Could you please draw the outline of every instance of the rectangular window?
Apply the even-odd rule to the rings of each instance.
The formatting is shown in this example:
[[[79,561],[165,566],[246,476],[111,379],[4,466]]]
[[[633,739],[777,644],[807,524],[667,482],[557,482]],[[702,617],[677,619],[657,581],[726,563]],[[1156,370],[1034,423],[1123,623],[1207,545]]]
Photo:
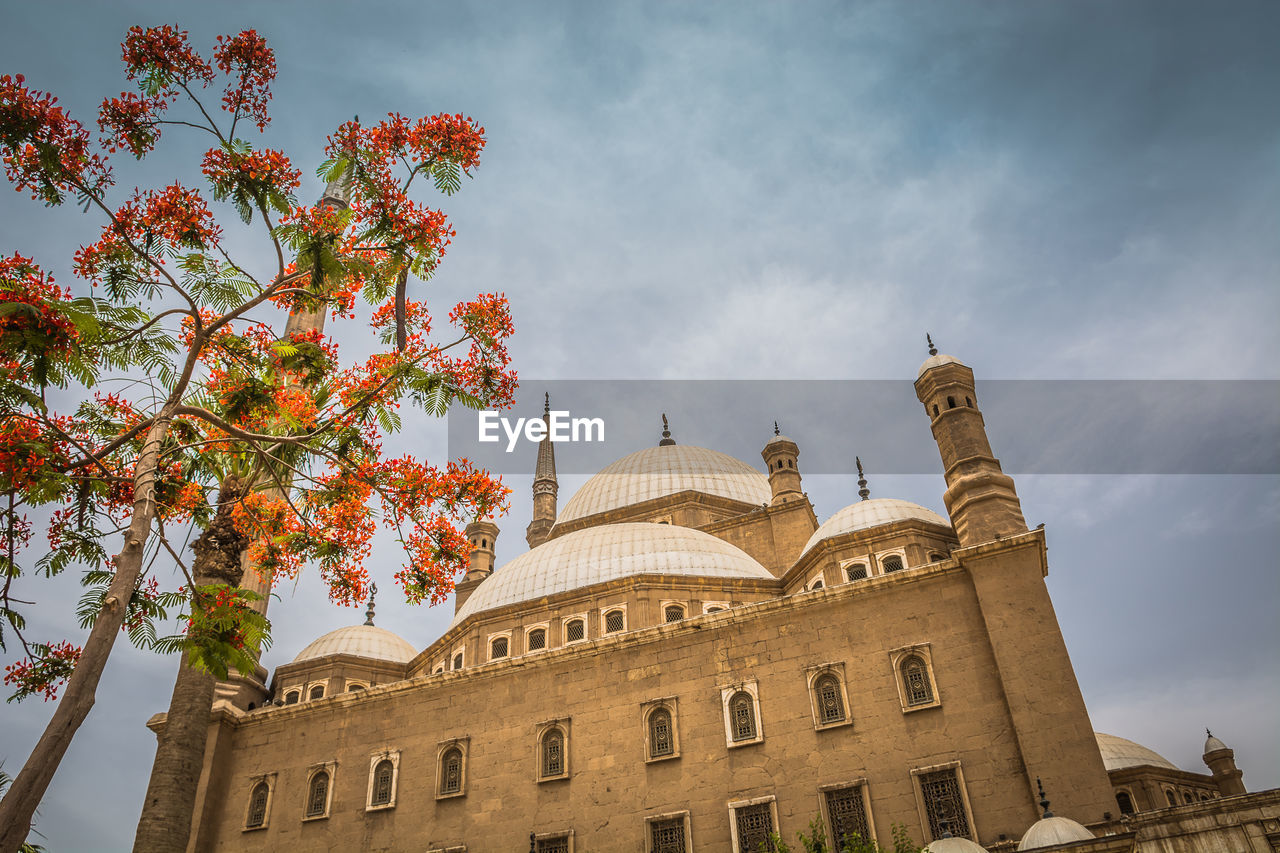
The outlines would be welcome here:
[[[825,791],[825,797],[832,841],[839,846],[843,846],[844,840],[856,836],[864,841],[871,841],[861,785]]]
[[[943,835],[944,829],[954,836],[970,838],[971,833],[955,768],[948,768],[943,770],[922,774],[918,777],[931,837],[936,839]]]
[[[775,851],[771,836],[774,830],[772,819],[771,803],[765,802],[751,805],[734,808],[734,819],[737,831],[738,853],[758,853],[762,850]]]
[[[568,836],[558,836],[560,837],[538,839],[536,845],[536,853],[569,853],[569,841]]]
[[[650,823],[651,833],[651,853],[687,853],[684,819],[679,817],[670,819],[654,821]]]

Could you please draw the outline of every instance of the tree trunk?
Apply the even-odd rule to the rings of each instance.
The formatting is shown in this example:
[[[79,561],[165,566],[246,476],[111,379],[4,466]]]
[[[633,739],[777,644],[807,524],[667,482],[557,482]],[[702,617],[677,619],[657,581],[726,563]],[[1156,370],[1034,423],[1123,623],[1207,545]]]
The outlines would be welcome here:
[[[72,675],[48,725],[0,805],[0,853],[17,853],[29,834],[33,816],[73,738],[94,704],[96,689],[124,620],[127,602],[135,589],[142,570],[146,544],[155,514],[155,476],[158,452],[168,430],[170,415],[166,410],[151,427],[135,470],[133,509],[124,547],[114,559],[115,575]]]
[[[216,680],[211,674],[190,667],[185,652],[181,660],[165,725],[160,733],[155,760],[134,843],[134,853],[184,853],[188,845],[194,813],[196,794],[203,765]],[[220,489],[217,514],[211,524],[194,542],[193,578],[198,585],[220,584],[239,587],[243,579],[243,556],[251,540],[237,531],[231,517],[231,511],[244,494],[241,481],[229,476]]]

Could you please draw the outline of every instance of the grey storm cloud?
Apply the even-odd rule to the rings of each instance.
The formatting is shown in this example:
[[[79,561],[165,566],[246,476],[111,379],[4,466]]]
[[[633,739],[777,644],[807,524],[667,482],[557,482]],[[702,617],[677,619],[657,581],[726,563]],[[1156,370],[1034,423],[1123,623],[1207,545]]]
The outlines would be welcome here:
[[[87,120],[101,99],[125,88],[117,46],[129,26],[178,22],[204,47],[218,34],[254,26],[272,42],[280,66],[267,145],[286,149],[309,176],[330,131],[353,114],[464,112],[485,124],[490,142],[479,171],[458,196],[440,201],[459,232],[426,296],[439,312],[477,291],[506,291],[518,326],[512,356],[530,391],[538,380],[913,380],[927,331],[985,380],[1273,380],[1280,379],[1280,169],[1279,6],[1270,2],[943,3],[118,3],[4,4],[0,73],[21,73]],[[1076,471],[1056,462],[1017,479],[1028,520],[1048,528],[1052,595],[1096,727],[1148,744],[1189,770],[1199,767],[1199,731],[1208,724],[1233,747],[1251,789],[1280,784],[1275,553],[1280,552],[1280,481],[1273,469],[1136,469]],[[144,720],[166,706],[176,663],[118,646],[92,714],[53,785],[38,824],[54,851],[129,849],[155,744]],[[875,459],[878,431],[789,409],[785,395],[761,401],[762,424],[676,426],[682,443],[727,442],[753,463],[775,416],[801,445],[801,469],[821,520],[856,498],[846,462],[823,462],[847,448]],[[99,226],[74,210],[44,211],[12,191],[0,197],[3,251],[34,255],[70,286],[69,257]],[[304,577],[271,605],[276,639],[264,662],[276,667],[318,634],[361,618],[328,603],[315,577]],[[410,609],[390,593],[400,557],[393,542],[379,543],[371,567],[382,588],[378,622],[423,648],[447,626],[450,608]],[[942,477],[935,454],[915,468],[872,467],[872,491],[941,509]],[[75,637],[76,577],[30,586],[36,635]],[[122,164],[120,182],[199,180],[192,165],[205,143],[170,131],[174,145],[140,168]],[[1274,426],[1204,420],[1189,448],[1220,439],[1247,457],[1275,460]],[[13,774],[48,719],[49,705],[5,705],[0,756]],[[1034,457],[1043,411],[987,412],[995,452]],[[452,443],[443,423],[410,418],[390,449],[442,460]],[[525,474],[506,478],[516,493],[497,548],[500,563],[522,552],[533,457]],[[927,440],[927,425],[908,397],[905,427]],[[360,330],[334,329],[348,353],[362,348]],[[1179,406],[1166,398],[1144,415],[1179,419]],[[563,500],[586,478],[577,470],[561,478]],[[1097,412],[1079,411],[1077,422],[1097,430]],[[253,258],[254,244],[237,232],[235,245]]]

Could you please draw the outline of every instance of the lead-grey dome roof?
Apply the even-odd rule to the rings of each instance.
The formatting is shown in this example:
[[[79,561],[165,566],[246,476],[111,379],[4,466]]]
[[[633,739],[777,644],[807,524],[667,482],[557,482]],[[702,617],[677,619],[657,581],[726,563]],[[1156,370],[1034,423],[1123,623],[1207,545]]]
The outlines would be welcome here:
[[[550,540],[508,562],[480,584],[455,615],[451,627],[473,614],[525,601],[535,601],[548,596],[628,576],[647,574],[712,578],[745,578],[774,579],[773,575],[746,552],[705,532],[667,524],[645,523],[619,523],[587,528]]]
[[[843,508],[822,524],[809,538],[801,552],[802,556],[822,541],[843,534],[904,520],[914,519],[949,528],[951,523],[935,512],[917,504],[903,500],[880,498],[860,501]]]
[[[323,657],[334,654],[345,654],[359,657],[403,663],[410,661],[416,654],[414,647],[398,635],[384,628],[361,624],[337,629],[321,636],[306,646],[294,659],[294,663]]]

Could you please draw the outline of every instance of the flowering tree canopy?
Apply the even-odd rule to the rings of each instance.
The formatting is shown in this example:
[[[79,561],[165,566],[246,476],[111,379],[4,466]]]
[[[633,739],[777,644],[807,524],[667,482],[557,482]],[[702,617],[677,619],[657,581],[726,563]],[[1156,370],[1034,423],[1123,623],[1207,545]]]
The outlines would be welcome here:
[[[374,125],[345,122],[329,138],[319,176],[334,189],[317,205],[298,201],[301,174],[283,152],[252,144],[237,133],[266,131],[276,59],[254,30],[219,38],[209,62],[190,46],[185,32],[168,26],[130,30],[122,46],[125,69],[137,90],[102,101],[95,133],[19,76],[0,76],[0,150],[9,182],[48,206],[74,199],[102,220],[101,232],[73,257],[74,288],[61,287],[36,259],[16,253],[0,261],[0,644],[21,642],[27,658],[8,667],[4,680],[22,695],[53,696],[56,681],[69,677],[65,705],[83,678],[89,704],[111,644],[123,629],[139,645],[186,652],[194,664],[215,673],[250,668],[267,626],[247,589],[205,586],[193,578],[179,546],[190,524],[205,530],[220,519],[244,542],[252,566],[267,580],[292,577],[308,562],[316,564],[335,601],[352,604],[367,595],[366,557],[378,526],[389,528],[407,552],[398,580],[410,601],[440,602],[467,561],[469,547],[458,526],[504,508],[506,488],[464,460],[435,467],[410,457],[388,458],[380,442],[400,426],[399,408],[405,400],[439,416],[455,401],[474,406],[507,406],[516,387],[505,344],[513,328],[504,296],[490,293],[456,305],[447,316],[453,330],[436,336],[426,303],[410,298],[409,281],[430,278],[454,235],[444,215],[409,197],[421,185],[452,195],[477,166],[485,141],[483,127],[462,115],[390,116]],[[76,564],[87,567],[79,616],[92,631],[82,651],[61,638],[26,638],[23,587]],[[175,183],[119,193],[113,185],[112,156],[146,157],[167,133],[201,134],[210,144],[200,164],[205,186]],[[323,328],[327,316],[351,319],[367,303],[381,347],[369,357],[345,363]],[[262,234],[261,251],[246,259],[233,258],[217,219],[224,208]],[[178,637],[158,637],[155,622],[171,608],[181,609],[187,627]],[[188,575],[181,588],[168,588],[152,569],[160,554]],[[56,401],[71,398],[79,405],[60,412]]]

